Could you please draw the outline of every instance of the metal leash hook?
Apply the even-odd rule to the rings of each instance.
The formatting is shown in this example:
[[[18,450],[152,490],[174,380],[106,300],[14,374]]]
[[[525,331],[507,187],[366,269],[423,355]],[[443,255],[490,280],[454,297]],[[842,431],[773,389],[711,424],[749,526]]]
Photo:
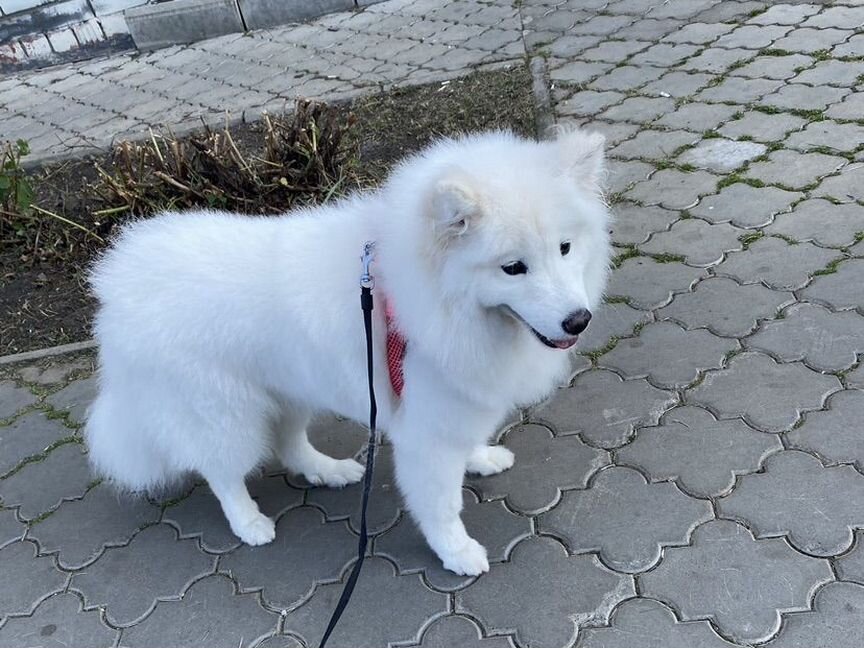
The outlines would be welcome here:
[[[376,422],[377,418],[377,406],[374,389],[372,321],[374,277],[371,272],[371,265],[374,260],[375,242],[366,241],[361,259],[363,270],[360,280],[361,292],[361,307],[363,311],[367,354],[367,367],[370,408],[370,433],[367,446],[366,467],[364,478],[361,508],[360,536],[358,544],[358,557],[347,580],[324,634],[319,644],[319,648],[325,648],[326,644],[348,604],[357,582],[365,558],[368,541],[367,524],[367,514],[368,502],[371,489],[377,440]]]

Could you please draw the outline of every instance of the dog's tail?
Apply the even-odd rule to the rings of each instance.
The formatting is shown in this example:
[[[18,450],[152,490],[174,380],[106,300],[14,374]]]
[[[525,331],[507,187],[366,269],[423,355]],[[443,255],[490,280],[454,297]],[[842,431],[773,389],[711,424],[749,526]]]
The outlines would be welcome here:
[[[137,420],[135,404],[122,394],[102,387],[88,414],[84,434],[89,450],[89,458],[95,472],[123,490],[136,493],[149,493],[158,492],[176,479],[171,473],[168,463],[141,428],[143,421]]]

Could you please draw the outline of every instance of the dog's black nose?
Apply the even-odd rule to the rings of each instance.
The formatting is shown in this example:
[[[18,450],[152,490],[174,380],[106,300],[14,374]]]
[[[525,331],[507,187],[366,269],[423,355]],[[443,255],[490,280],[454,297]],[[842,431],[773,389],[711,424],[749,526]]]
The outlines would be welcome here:
[[[569,314],[567,318],[562,323],[562,327],[565,332],[570,335],[577,335],[583,332],[588,325],[593,315],[586,309],[580,309]]]

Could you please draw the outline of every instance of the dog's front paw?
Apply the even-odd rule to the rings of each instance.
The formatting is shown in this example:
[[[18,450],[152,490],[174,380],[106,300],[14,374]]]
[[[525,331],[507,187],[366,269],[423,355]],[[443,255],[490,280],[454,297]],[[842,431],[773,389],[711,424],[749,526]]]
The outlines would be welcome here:
[[[514,463],[515,459],[513,452],[503,446],[483,446],[474,450],[470,456],[467,463],[467,472],[474,473],[483,476],[488,476],[500,473],[512,467]]]
[[[466,542],[459,549],[442,553],[441,557],[444,568],[463,576],[477,576],[489,570],[489,564],[485,547],[472,538],[469,537]]]
[[[275,525],[272,519],[259,513],[247,521],[236,526],[232,525],[232,531],[245,543],[252,546],[257,546],[267,544],[273,541],[275,537]]]
[[[304,477],[312,484],[318,486],[322,485],[333,488],[340,488],[360,481],[365,473],[365,466],[352,459],[338,460],[326,457],[327,461],[323,461],[312,471],[304,473]]]

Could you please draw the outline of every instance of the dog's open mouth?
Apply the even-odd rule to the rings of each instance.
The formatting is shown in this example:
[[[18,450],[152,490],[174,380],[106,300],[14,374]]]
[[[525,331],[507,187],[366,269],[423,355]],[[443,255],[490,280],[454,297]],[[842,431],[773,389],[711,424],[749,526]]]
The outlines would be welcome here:
[[[503,304],[502,308],[509,314],[528,328],[537,338],[541,342],[548,347],[555,349],[568,349],[575,345],[578,340],[578,335],[556,340],[548,338],[542,334],[529,324],[525,319],[509,306]]]

